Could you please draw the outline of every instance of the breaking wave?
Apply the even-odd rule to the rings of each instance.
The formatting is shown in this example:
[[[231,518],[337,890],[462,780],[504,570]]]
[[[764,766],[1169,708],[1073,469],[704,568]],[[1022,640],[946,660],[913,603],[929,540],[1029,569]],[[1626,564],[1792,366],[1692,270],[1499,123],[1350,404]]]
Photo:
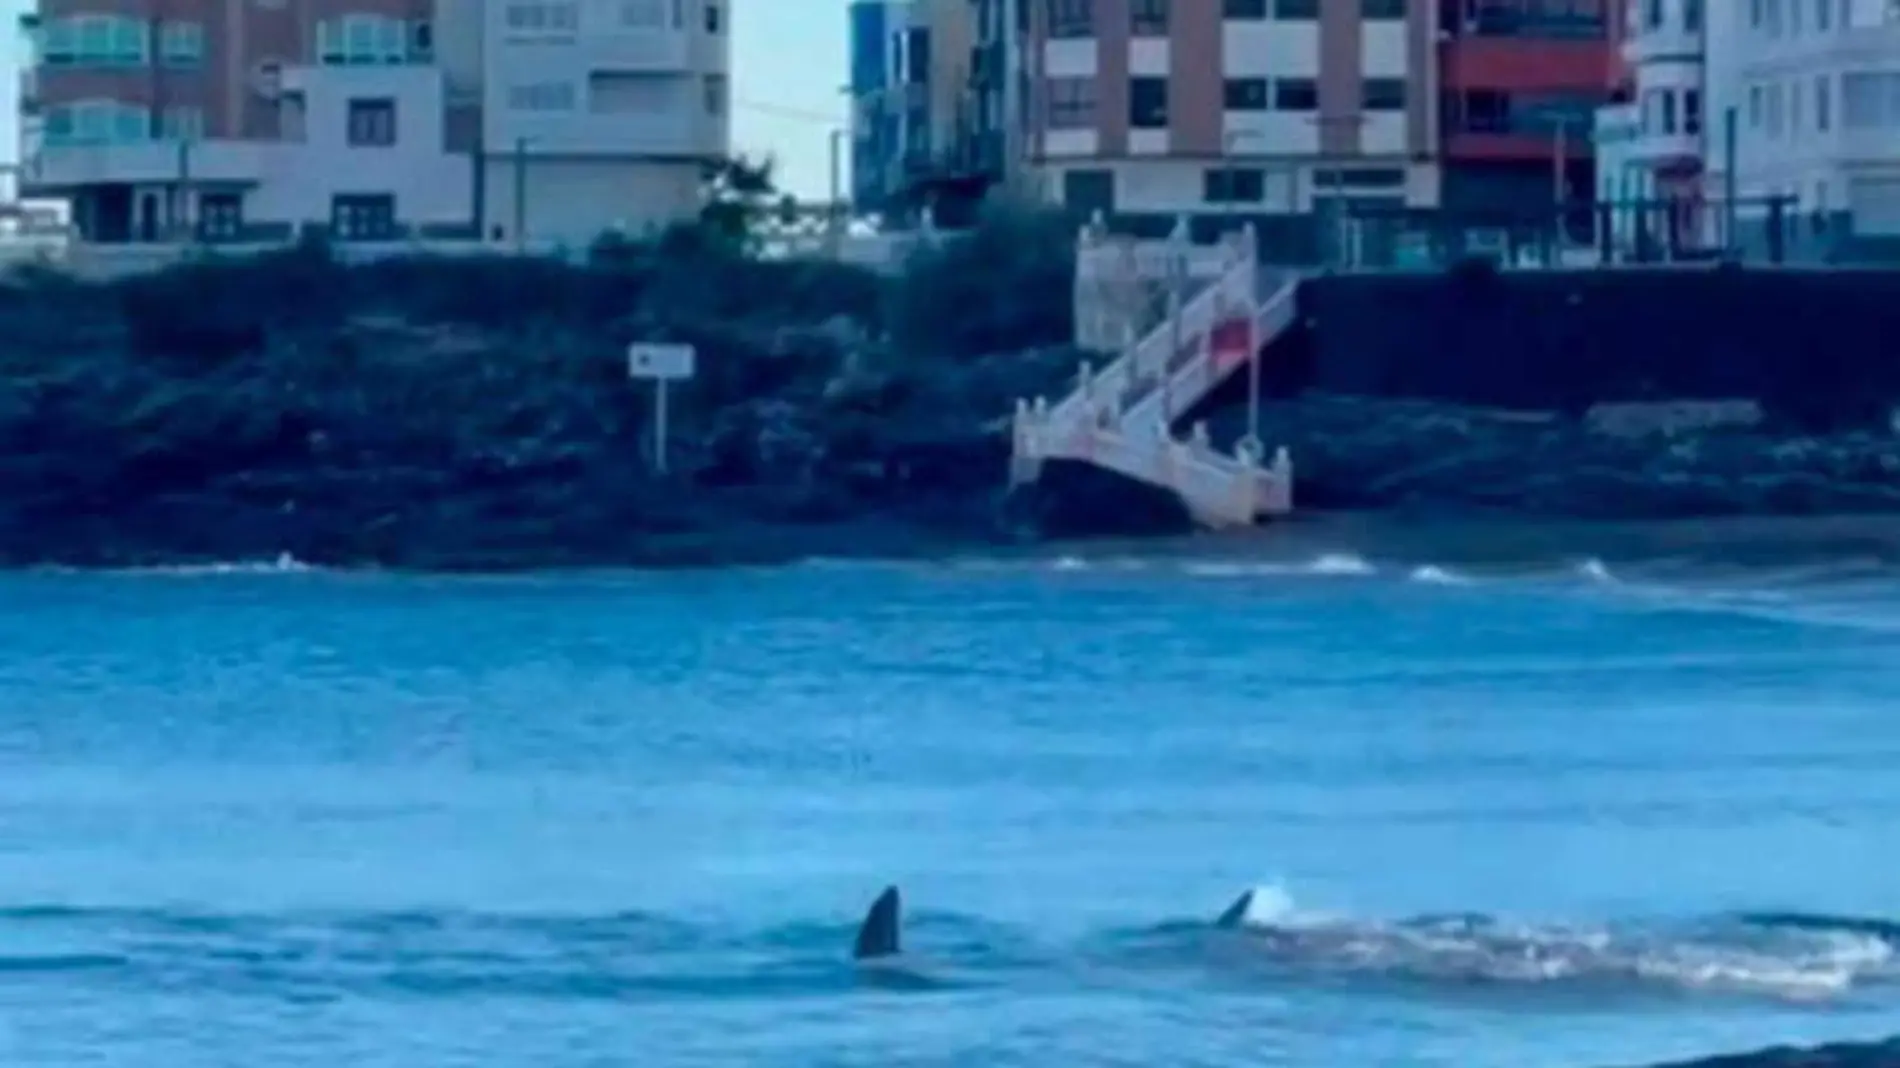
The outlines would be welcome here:
[[[27,906],[0,910],[0,982],[118,983],[140,988],[181,986],[317,1000],[343,996],[462,996],[472,993],[531,998],[820,996],[848,992],[866,979],[846,958],[855,922],[837,917],[761,926],[642,913],[543,916],[464,912],[283,913],[225,914],[168,910]],[[1563,991],[1596,996],[1741,996],[1807,1003],[1900,990],[1895,960],[1900,924],[1872,918],[1783,913],[1724,915],[1685,923],[1532,924],[1477,913],[1376,920],[1301,913],[1286,897],[1262,894],[1239,929],[1219,929],[1207,918],[1096,932],[1073,942],[1053,945],[1032,928],[956,913],[922,911],[907,922],[906,938],[921,964],[918,987],[1062,980],[1085,973],[1096,981],[1117,971],[1194,970],[1237,982],[1279,986],[1356,983],[1416,994]]]

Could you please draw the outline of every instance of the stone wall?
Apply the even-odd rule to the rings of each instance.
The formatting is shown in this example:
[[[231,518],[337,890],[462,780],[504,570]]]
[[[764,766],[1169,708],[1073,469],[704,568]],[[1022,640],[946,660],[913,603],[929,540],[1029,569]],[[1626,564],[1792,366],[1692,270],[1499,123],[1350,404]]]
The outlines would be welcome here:
[[[1293,374],[1281,391],[1427,399],[1496,408],[1582,414],[1596,404],[1685,400],[1755,401],[1768,423],[1812,430],[1887,427],[1900,392],[1900,271],[1771,269],[1730,267],[1498,272],[1474,264],[1436,273],[1333,276],[1312,279],[1300,292],[1303,333],[1279,370]]]

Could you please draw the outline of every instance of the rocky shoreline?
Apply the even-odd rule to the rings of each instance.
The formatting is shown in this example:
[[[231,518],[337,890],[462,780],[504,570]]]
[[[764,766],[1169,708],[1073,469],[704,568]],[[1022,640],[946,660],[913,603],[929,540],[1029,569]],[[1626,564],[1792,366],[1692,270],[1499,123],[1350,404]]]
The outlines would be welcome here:
[[[1900,1068],[1900,1035],[1883,1041],[1833,1043],[1807,1047],[1787,1046],[1659,1064],[1649,1068]]]
[[[762,262],[689,230],[651,244],[601,247],[586,266],[506,259],[409,259],[346,267],[317,247],[252,261],[204,262],[106,284],[21,272],[0,288],[0,565],[137,566],[292,557],[316,565],[454,570],[773,563],[802,557],[940,554],[1078,538],[1184,534],[1188,519],[1166,494],[1060,463],[1033,489],[1006,495],[1007,415],[1017,397],[1061,394],[1080,363],[1071,338],[1072,228],[1061,218],[999,216],[965,240],[924,252],[895,280],[834,264]],[[1300,506],[1309,512],[1633,520],[1728,516],[1900,513],[1900,437],[1872,429],[1818,437],[1747,418],[1693,419],[1473,411],[1427,402],[1308,396],[1266,404],[1262,437],[1293,451]],[[649,396],[625,376],[623,347],[632,340],[692,342],[702,373],[676,392],[668,474],[650,472]],[[1244,432],[1244,405],[1230,405],[1208,417],[1217,443]]]

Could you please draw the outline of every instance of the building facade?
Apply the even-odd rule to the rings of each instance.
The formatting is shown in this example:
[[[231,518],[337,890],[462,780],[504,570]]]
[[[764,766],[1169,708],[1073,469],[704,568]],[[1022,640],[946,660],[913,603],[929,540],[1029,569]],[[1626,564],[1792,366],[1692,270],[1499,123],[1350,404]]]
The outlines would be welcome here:
[[[1733,112],[1736,134],[1734,179],[1726,175],[1723,149],[1710,152],[1708,168],[1719,185],[1736,189],[1742,244],[1753,246],[1763,240],[1771,198],[1781,198],[1796,221],[1782,235],[1796,259],[1892,258],[1900,241],[1900,7],[1886,0],[1750,0],[1710,10],[1707,92],[1718,116]]]
[[[23,192],[69,199],[75,223],[87,239],[102,242],[275,240],[314,230],[340,240],[380,241],[416,237],[481,239],[526,245],[582,245],[608,229],[640,230],[694,214],[705,162],[728,152],[729,0],[116,0],[45,0],[27,23],[34,46],[21,91]]]
[[[1720,4],[1691,0],[1635,0],[1629,11],[1622,52],[1628,72],[1623,97],[1598,115],[1599,200],[1648,206],[1643,213],[1621,213],[1612,226],[1618,244],[1635,244],[1648,228],[1690,229],[1692,241],[1728,248],[1731,223],[1737,251],[1760,252],[1773,241],[1774,251],[1795,260],[1891,258],[1900,244],[1900,7],[1885,0],[1742,0]]]
[[[1705,161],[1719,131],[1711,129],[1706,70],[1708,22],[1707,0],[1636,0],[1612,14],[1612,35],[1617,44],[1617,62],[1612,65],[1610,102],[1597,111],[1593,138],[1596,154],[1596,200],[1607,209],[1598,219],[1616,245],[1628,250],[1646,242],[1644,258],[1696,253],[1712,243],[1710,213],[1718,211],[1704,185]]]
[[[1268,247],[1313,240],[1288,223],[1349,202],[1429,209],[1440,200],[1432,4],[1426,0],[1224,0],[1215,4],[1160,0],[1035,0],[1028,10],[1025,157],[1046,195],[1077,209],[1111,215],[1137,231],[1164,233],[1182,213],[1216,221],[1244,216],[1260,224]]]
[[[1475,219],[1494,214],[1503,223],[1515,217],[1544,221],[1558,204],[1589,201],[1594,189],[1592,134],[1596,109],[1606,102],[1617,79],[1613,11],[1629,0],[1438,0],[1440,80],[1443,114],[1444,207],[1450,212]]]
[[[857,0],[850,6],[851,198],[855,210],[901,214],[920,208],[931,199],[931,185],[948,164],[969,149],[973,121],[972,62],[980,12],[978,0]]]

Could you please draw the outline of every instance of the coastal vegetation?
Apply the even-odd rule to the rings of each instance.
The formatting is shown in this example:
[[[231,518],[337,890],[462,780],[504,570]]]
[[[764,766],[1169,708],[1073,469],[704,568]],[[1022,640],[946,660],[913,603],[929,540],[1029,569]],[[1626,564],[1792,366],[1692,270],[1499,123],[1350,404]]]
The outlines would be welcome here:
[[[1002,536],[996,508],[1006,466],[1006,417],[1017,394],[1050,389],[1076,366],[1069,339],[1072,228],[1046,212],[993,210],[968,238],[920,250],[895,278],[832,262],[762,258],[755,233],[778,199],[767,167],[722,167],[705,216],[646,241],[604,239],[580,262],[506,256],[410,256],[352,265],[318,242],[252,258],[205,258],[113,281],[82,281],[43,269],[19,269],[0,290],[0,562],[123,565],[290,556],[312,563],[468,568],[774,559],[801,552],[892,552],[914,544]],[[673,391],[668,472],[653,472],[650,386],[628,380],[624,347],[635,341],[684,341],[698,348],[698,376]]]
[[[995,204],[967,231],[923,245],[890,274],[820,259],[772,258],[761,238],[783,203],[768,166],[736,161],[712,170],[704,216],[645,240],[603,239],[583,256],[415,255],[359,263],[318,242],[253,257],[199,256],[154,273],[87,281],[44,268],[16,268],[0,286],[0,565],[126,566],[289,557],[315,564],[461,569],[771,562],[805,555],[904,554],[1050,538],[1184,532],[1188,520],[1167,494],[1076,465],[1052,464],[1031,492],[1005,493],[1009,415],[1017,397],[1058,394],[1072,383],[1082,355],[1071,348],[1075,219],[1044,209]],[[1630,519],[1900,511],[1900,447],[1886,426],[1815,429],[1755,418],[1753,402],[1685,412],[1584,404],[1573,412],[1496,412],[1414,397],[1346,397],[1287,390],[1261,408],[1261,437],[1292,450],[1300,509]],[[673,391],[666,471],[655,472],[651,386],[629,380],[624,353],[631,342],[686,342],[698,349],[698,375]],[[1217,446],[1247,432],[1245,397],[1225,387],[1204,414]],[[1270,379],[1301,362],[1298,334],[1270,359]]]

